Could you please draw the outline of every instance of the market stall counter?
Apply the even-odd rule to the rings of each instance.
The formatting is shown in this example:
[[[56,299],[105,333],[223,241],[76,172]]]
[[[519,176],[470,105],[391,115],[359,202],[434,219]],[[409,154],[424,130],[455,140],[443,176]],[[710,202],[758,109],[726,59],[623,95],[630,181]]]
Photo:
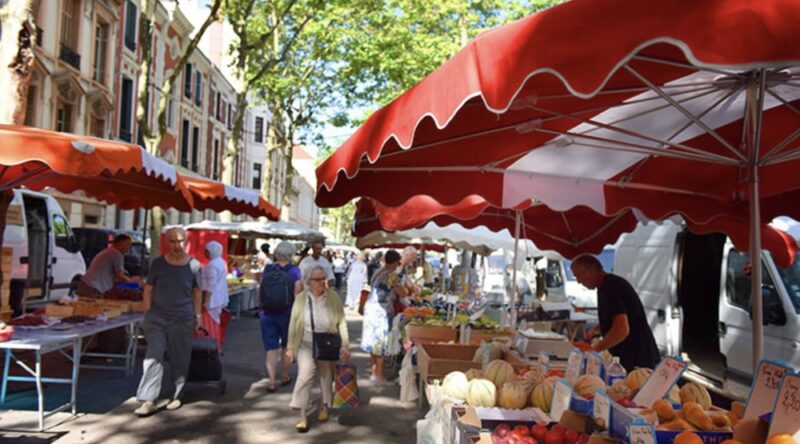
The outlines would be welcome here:
[[[76,397],[77,393],[79,368],[89,368],[124,371],[127,376],[131,375],[135,361],[135,329],[145,315],[137,313],[128,313],[106,321],[94,320],[73,324],[62,322],[51,326],[43,325],[39,328],[17,328],[10,341],[0,342],[0,349],[5,350],[2,385],[0,396],[0,403],[5,403],[8,381],[34,382],[37,390],[38,406],[39,431],[44,430],[44,418],[70,408],[73,415],[77,413]],[[128,344],[123,354],[83,352],[83,340],[102,332],[112,330],[117,328],[125,328],[128,334]],[[72,364],[71,378],[45,378],[42,366],[42,355],[56,351],[65,356]],[[56,408],[50,412],[44,413],[44,383],[67,384],[71,386],[70,402]],[[97,357],[124,360],[124,365],[113,365],[81,364],[83,357]],[[35,363],[33,369],[14,353],[21,351],[33,351],[35,355]],[[12,360],[29,375],[9,375]],[[71,353],[66,351],[71,348]]]

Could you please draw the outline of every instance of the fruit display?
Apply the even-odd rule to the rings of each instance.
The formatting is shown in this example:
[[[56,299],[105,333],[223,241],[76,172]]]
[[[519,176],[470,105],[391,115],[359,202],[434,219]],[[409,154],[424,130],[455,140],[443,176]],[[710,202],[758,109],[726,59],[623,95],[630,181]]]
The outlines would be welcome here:
[[[137,289],[122,288],[118,287],[115,287],[103,294],[104,299],[118,300],[133,301],[141,301],[143,298],[143,291],[141,288]]]
[[[680,388],[680,400],[683,405],[689,402],[697,402],[704,410],[708,410],[712,405],[710,395],[707,389],[701,385],[690,381]]]
[[[478,407],[494,407],[496,404],[496,387],[492,382],[486,379],[477,378],[468,382],[468,390],[466,398],[467,403],[471,406]]]
[[[647,368],[637,368],[628,374],[625,381],[629,389],[633,392],[638,391],[645,382],[652,374],[654,370]]]
[[[503,357],[503,349],[502,345],[496,342],[492,341],[483,342],[475,352],[473,359],[473,362],[482,362],[484,357],[488,352],[488,359],[492,361],[500,359]]]
[[[24,315],[19,317],[15,318],[8,322],[9,325],[21,327],[37,327],[44,326],[48,325],[48,324],[44,317],[36,315]]]
[[[409,306],[403,311],[403,315],[408,318],[428,318],[434,316],[436,312],[436,310],[430,307],[419,307]]]
[[[546,413],[549,413],[551,408],[554,388],[554,380],[545,380],[544,382],[538,385],[532,390],[530,399],[532,406],[540,409]]]
[[[470,381],[477,378],[485,379],[483,371],[479,369],[470,369],[465,372],[466,378],[467,376],[468,381]]]
[[[605,390],[606,386],[602,379],[597,376],[591,375],[583,375],[578,377],[573,385],[573,389],[576,394],[584,398],[588,399],[592,398],[596,390]]]
[[[455,371],[446,375],[442,383],[442,387],[445,394],[453,398],[462,399],[466,399],[467,395],[469,381],[466,375],[459,371]]]
[[[493,444],[588,444],[590,437],[589,433],[584,433],[574,430],[567,429],[558,424],[553,424],[549,426],[543,423],[536,423],[529,426],[524,424],[517,424],[512,428],[509,424],[501,423],[493,429],[491,436]]]
[[[520,409],[525,408],[528,402],[528,395],[530,392],[528,388],[518,381],[508,381],[500,387],[498,395],[498,403],[500,407],[510,409]]]
[[[512,365],[505,361],[497,359],[490,362],[488,366],[484,370],[485,378],[492,382],[495,386],[499,388],[505,383],[514,379],[516,375]]]

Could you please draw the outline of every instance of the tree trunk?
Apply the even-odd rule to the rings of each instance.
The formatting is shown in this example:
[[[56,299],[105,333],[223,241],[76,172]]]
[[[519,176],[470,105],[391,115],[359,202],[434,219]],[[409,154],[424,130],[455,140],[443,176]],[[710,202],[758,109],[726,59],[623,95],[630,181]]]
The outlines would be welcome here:
[[[8,67],[0,73],[0,90],[12,92],[11,100],[4,100],[0,106],[0,124],[24,124],[28,91],[34,58],[33,50],[32,31],[31,0],[13,0],[6,3],[0,10],[0,31],[4,37],[0,46],[0,66]],[[16,44],[12,43],[14,35],[17,37]]]

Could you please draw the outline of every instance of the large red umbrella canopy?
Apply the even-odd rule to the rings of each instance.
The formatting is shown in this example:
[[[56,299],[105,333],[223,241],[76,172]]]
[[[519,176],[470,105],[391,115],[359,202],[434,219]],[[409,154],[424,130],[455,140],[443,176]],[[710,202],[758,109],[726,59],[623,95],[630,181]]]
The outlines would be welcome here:
[[[513,235],[517,216],[521,223],[520,233],[522,238],[530,239],[540,250],[553,250],[570,259],[582,253],[598,254],[606,245],[615,243],[621,234],[633,231],[639,219],[631,209],[612,216],[604,216],[586,207],[580,206],[563,212],[555,211],[542,204],[530,202],[513,209],[505,209],[494,207],[481,197],[470,196],[453,206],[443,205],[428,196],[415,196],[399,207],[390,207],[368,199],[357,201],[353,235],[359,237],[380,230],[392,232],[422,227],[431,222],[441,227],[457,224],[467,228],[483,226],[495,232],[506,229]],[[727,217],[719,217],[706,224],[687,223],[688,228],[695,233],[728,232],[737,248],[744,250],[748,249],[749,229],[747,222]],[[787,266],[793,262],[797,249],[796,241],[787,233],[766,224],[761,227],[765,250],[770,250],[779,266]]]
[[[217,212],[229,211],[235,214],[245,214],[255,217],[265,217],[273,221],[279,220],[280,212],[277,208],[261,197],[257,191],[236,187],[213,180],[189,176],[181,176],[184,182],[194,196],[195,209],[200,210],[210,209]]]
[[[0,125],[0,190],[23,186],[37,191],[49,187],[68,193],[79,192],[125,209],[149,207],[175,208],[182,211],[190,211],[194,203],[193,197],[174,167],[148,153],[140,147],[124,143],[21,126]]]
[[[706,1],[574,0],[480,35],[441,67],[389,105],[373,114],[317,171],[319,206],[338,206],[359,195],[396,207],[415,195],[428,195],[445,205],[454,205],[469,195],[480,196],[496,207],[511,208],[534,198],[561,212],[581,204],[611,216],[629,208],[638,208],[648,217],[657,220],[678,212],[695,223],[705,223],[721,214],[747,221],[753,165],[759,166],[762,223],[782,214],[800,217],[796,202],[800,195],[800,145],[796,140],[800,123],[800,72],[796,63],[800,58],[800,2],[796,0],[710,0]]]

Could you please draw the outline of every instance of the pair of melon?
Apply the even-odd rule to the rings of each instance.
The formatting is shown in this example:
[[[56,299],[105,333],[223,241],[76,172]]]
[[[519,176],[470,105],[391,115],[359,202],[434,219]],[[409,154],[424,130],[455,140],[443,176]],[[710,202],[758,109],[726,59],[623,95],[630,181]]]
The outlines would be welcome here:
[[[458,371],[454,371],[445,376],[442,385],[443,392],[448,396],[459,399],[466,400],[469,405],[477,407],[494,407],[496,403],[496,387],[491,381],[481,378],[474,378],[470,381],[465,373]]]

